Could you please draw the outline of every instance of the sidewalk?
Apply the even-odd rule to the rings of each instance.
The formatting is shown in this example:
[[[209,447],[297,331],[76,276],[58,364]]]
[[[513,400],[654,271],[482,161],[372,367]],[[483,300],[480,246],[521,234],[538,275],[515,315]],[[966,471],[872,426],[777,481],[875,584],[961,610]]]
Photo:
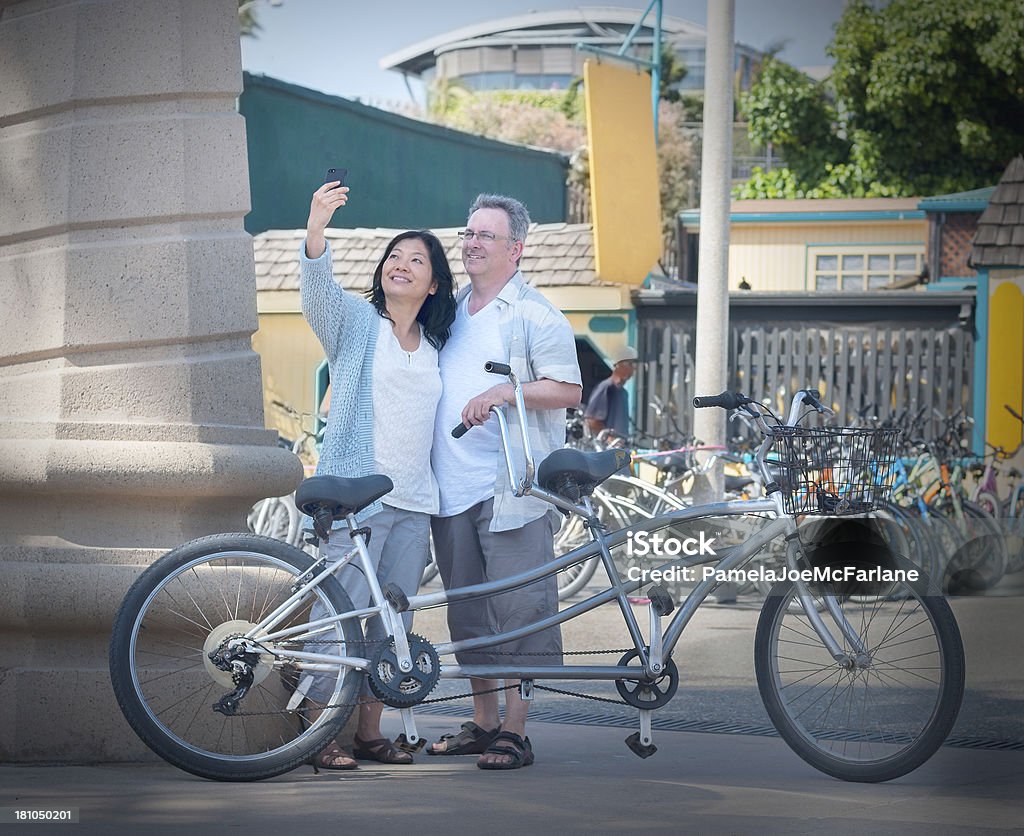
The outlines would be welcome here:
[[[478,770],[472,757],[445,759],[419,755],[414,767],[361,766],[358,771],[314,774],[308,766],[266,782],[230,785],[202,780],[163,764],[45,767],[0,765],[0,807],[78,807],[80,824],[11,825],[4,832],[96,834],[176,834],[237,833],[282,836],[293,832],[403,834],[432,831],[454,834],[542,834],[662,832],[820,834],[910,833],[929,834],[1020,831],[1024,820],[1024,753],[943,748],[919,770],[889,784],[851,784],[837,781],[807,766],[778,739],[749,736],[657,731],[658,753],[646,760],[637,759],[621,742],[632,730],[534,722],[530,732],[538,756],[535,766],[503,774]],[[420,731],[431,739],[458,726],[450,717],[419,716]]]

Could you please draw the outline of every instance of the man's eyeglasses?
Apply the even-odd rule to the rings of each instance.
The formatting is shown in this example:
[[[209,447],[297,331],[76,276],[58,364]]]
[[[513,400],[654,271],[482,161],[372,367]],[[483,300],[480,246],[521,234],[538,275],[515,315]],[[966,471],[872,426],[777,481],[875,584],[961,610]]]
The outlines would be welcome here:
[[[490,243],[496,240],[514,240],[509,236],[502,236],[486,231],[477,232],[470,229],[465,229],[458,232],[459,238],[464,241],[472,241],[475,239],[484,244]]]

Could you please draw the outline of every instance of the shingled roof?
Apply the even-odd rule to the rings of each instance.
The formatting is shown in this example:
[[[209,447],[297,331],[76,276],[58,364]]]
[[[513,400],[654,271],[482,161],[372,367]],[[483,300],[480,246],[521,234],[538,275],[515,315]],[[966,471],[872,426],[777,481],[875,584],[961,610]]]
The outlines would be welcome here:
[[[595,279],[593,234],[589,224],[531,224],[521,265],[524,275],[532,286],[541,287],[582,285],[599,286],[608,284]],[[388,242],[402,230],[388,229],[328,229],[325,234],[332,247],[334,275],[343,288],[354,290],[369,289],[375,268]],[[299,248],[305,236],[305,230],[269,230],[254,236],[255,270],[258,291],[297,290],[299,285]],[[467,280],[461,257],[461,244],[456,229],[438,229],[433,231],[443,243],[455,277],[461,287]]]
[[[979,220],[969,261],[970,267],[1024,267],[1024,155],[1018,155],[1007,167]]]

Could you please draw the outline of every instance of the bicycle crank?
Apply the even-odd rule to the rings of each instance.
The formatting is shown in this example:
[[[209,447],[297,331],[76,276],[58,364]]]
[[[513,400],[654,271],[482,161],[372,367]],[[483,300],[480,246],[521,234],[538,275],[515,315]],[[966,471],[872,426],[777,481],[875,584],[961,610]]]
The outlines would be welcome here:
[[[644,710],[652,710],[665,706],[672,698],[678,689],[679,679],[678,670],[673,660],[670,658],[665,661],[663,672],[657,677],[652,679],[645,676],[642,669],[638,669],[638,677],[634,679],[620,679],[615,681],[616,688],[624,701],[634,707]],[[622,667],[639,656],[635,649],[629,651],[621,657],[617,664]]]
[[[393,640],[379,647],[372,658],[368,673],[369,687],[375,696],[387,705],[397,708],[410,708],[426,698],[438,682],[440,675],[440,664],[437,652],[427,640],[411,632],[407,636],[412,664],[411,671],[405,672],[400,670]]]

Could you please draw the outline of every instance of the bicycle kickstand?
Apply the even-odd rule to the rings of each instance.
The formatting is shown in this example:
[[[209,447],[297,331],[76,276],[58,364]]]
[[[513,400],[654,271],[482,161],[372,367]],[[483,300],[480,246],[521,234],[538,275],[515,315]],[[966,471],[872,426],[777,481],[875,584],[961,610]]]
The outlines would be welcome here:
[[[658,674],[665,670],[665,661],[663,657],[662,626],[660,619],[674,611],[674,603],[669,593],[663,587],[655,585],[648,590],[650,621],[649,664],[652,672]],[[628,748],[639,757],[648,758],[658,750],[653,741],[651,710],[640,708],[639,713],[640,730],[624,740]]]
[[[628,748],[640,758],[645,759],[656,752],[657,748],[653,741],[651,718],[652,710],[639,709],[640,731],[626,738],[625,742]]]

